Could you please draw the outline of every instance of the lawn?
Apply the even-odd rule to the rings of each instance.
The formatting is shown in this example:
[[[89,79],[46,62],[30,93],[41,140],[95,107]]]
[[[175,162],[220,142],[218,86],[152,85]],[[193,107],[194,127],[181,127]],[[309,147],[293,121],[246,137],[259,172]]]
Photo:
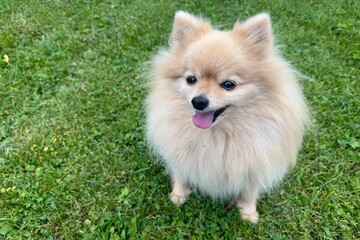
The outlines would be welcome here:
[[[360,239],[360,233],[360,30],[360,1],[257,1],[208,1],[83,0],[74,1],[48,0],[0,0],[0,239],[245,239]],[[260,222],[254,225],[241,221],[236,207],[222,214],[226,202],[216,202],[194,193],[183,207],[175,207],[168,199],[170,182],[163,167],[154,162],[144,140],[144,114],[143,103],[147,93],[144,75],[146,64],[156,51],[167,44],[174,12],[179,9],[206,16],[222,29],[230,29],[237,19],[244,19],[258,12],[268,11],[272,16],[276,38],[283,54],[304,76],[301,83],[311,108],[313,125],[307,132],[297,165],[281,185],[263,197],[259,203]]]

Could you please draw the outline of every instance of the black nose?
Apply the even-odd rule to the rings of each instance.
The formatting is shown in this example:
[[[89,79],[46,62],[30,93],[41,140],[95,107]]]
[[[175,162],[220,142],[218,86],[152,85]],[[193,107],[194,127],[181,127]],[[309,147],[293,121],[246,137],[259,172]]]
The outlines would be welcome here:
[[[209,105],[209,101],[206,97],[202,96],[196,96],[198,97],[194,97],[191,102],[194,108],[198,110],[203,110]]]

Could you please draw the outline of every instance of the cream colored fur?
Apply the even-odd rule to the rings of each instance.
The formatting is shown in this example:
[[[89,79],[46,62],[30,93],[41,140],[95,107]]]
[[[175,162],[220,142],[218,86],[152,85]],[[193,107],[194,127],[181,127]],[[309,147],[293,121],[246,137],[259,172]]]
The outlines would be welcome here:
[[[237,205],[243,218],[255,223],[258,219],[256,203],[260,194],[268,191],[283,178],[288,171],[295,165],[298,152],[301,146],[304,128],[308,120],[308,111],[295,72],[287,62],[280,57],[274,45],[270,17],[266,14],[259,14],[243,22],[237,22],[231,31],[220,31],[213,28],[209,22],[184,12],[178,12],[175,16],[169,49],[161,51],[154,59],[150,94],[147,99],[147,135],[150,146],[159,155],[166,166],[173,180],[173,190],[169,198],[177,205],[185,203],[193,187],[216,199],[238,197]],[[209,99],[208,110],[214,110],[225,106],[229,106],[208,129],[197,128],[192,121],[192,115],[196,112],[191,103],[192,98],[200,95],[205,96]],[[220,87],[221,82],[231,79],[237,86],[232,90],[228,91]],[[186,76],[196,76],[197,80],[196,84],[190,86],[186,81]]]

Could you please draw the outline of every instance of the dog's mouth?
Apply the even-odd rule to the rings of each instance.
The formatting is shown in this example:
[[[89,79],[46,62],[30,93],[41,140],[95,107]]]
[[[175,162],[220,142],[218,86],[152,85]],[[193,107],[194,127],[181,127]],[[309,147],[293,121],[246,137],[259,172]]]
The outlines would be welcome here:
[[[225,106],[214,111],[201,112],[197,111],[193,116],[192,119],[195,126],[199,128],[204,129],[211,127],[211,126],[217,119],[229,106]]]

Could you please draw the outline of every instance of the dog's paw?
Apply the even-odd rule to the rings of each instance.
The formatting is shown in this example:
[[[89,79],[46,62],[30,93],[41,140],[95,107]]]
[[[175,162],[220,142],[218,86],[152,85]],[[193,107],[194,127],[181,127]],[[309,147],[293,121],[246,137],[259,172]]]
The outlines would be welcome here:
[[[259,219],[259,215],[257,211],[256,211],[249,213],[241,211],[240,210],[240,214],[242,218],[243,219],[253,224],[257,223]]]
[[[184,204],[187,201],[187,197],[185,196],[180,196],[178,195],[173,192],[171,192],[170,196],[170,200],[175,204],[179,206]]]

